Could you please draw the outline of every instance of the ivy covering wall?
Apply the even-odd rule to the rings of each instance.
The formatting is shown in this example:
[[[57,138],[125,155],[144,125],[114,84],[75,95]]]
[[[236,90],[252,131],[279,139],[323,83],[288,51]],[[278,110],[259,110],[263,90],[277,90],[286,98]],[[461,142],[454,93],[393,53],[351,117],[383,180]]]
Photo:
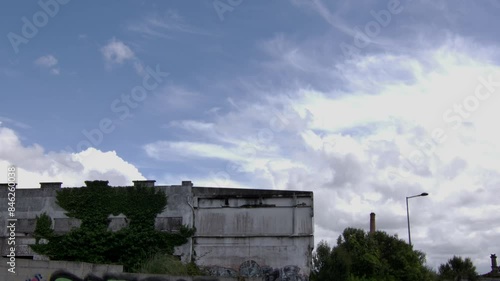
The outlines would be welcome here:
[[[31,246],[34,251],[55,260],[81,261],[83,262],[98,263],[123,264],[126,271],[132,272],[138,268],[142,262],[158,253],[173,254],[174,247],[185,244],[195,231],[184,226],[179,233],[166,233],[155,230],[154,225],[156,216],[163,211],[167,203],[166,194],[161,190],[151,187],[142,186],[110,187],[107,181],[86,181],[86,186],[79,188],[65,188],[57,192],[56,199],[57,204],[65,210],[68,217],[76,218],[81,220],[81,226],[61,235],[54,234],[51,228],[49,217],[45,215],[37,217],[36,234],[37,244]],[[125,214],[130,225],[114,232],[108,230],[109,220],[107,216]],[[47,245],[38,243],[40,238],[48,239]]]

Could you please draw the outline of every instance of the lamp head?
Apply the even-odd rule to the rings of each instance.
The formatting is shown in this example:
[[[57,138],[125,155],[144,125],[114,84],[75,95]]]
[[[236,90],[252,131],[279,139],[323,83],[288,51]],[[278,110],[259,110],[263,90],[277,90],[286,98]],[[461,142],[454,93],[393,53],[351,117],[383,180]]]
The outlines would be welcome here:
[[[420,196],[428,196],[429,194],[425,192],[423,193],[421,193]]]

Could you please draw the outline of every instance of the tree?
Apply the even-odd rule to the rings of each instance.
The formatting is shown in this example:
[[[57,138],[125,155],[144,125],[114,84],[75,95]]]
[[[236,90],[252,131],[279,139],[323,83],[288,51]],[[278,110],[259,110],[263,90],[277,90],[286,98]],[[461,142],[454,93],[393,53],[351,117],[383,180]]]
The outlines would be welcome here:
[[[478,275],[476,271],[476,268],[469,257],[464,259],[461,257],[453,256],[453,258],[449,259],[448,262],[439,266],[438,273],[439,280],[460,281],[466,280],[471,281],[478,280]]]
[[[350,228],[346,228],[337,240],[337,246],[331,247],[324,241],[320,242],[313,256],[313,267],[311,275],[311,281],[369,281],[382,280],[387,281],[404,280],[413,281],[434,280],[433,275],[431,270],[425,266],[425,254],[421,252],[413,250],[411,246],[396,236],[392,236],[380,231],[370,234],[360,229]]]

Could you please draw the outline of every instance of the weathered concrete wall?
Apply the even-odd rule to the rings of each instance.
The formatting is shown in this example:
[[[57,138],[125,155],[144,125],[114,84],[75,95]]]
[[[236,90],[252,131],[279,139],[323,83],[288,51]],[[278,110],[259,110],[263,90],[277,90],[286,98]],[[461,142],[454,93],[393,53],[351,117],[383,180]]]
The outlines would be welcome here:
[[[74,227],[79,227],[81,222],[77,219],[67,217],[64,210],[56,204],[56,192],[61,188],[53,187],[45,187],[38,189],[17,189],[15,205],[16,209],[15,214],[18,220],[16,223],[16,255],[20,257],[30,257],[35,254],[28,245],[35,243],[33,235],[36,224],[36,216],[45,212],[52,218],[54,231],[57,233],[63,233],[67,232]],[[157,216],[156,221],[156,229],[164,231],[177,231],[182,224],[186,225],[193,226],[193,221],[192,208],[188,205],[188,199],[192,201],[191,190],[191,186],[159,186],[167,195],[168,201],[167,206],[164,211]],[[0,224],[2,227],[0,230],[0,252],[2,256],[8,255],[8,246],[5,240],[8,235],[6,225],[8,216],[7,207],[0,209]],[[175,255],[179,256],[185,263],[191,260],[191,249],[192,245],[190,239],[189,243],[176,248]],[[110,230],[116,230],[124,226],[124,216],[110,216],[111,220],[110,225]],[[0,188],[0,206],[7,206],[7,188]]]
[[[16,259],[15,274],[8,271],[10,267],[7,263],[8,259],[0,258],[0,280],[13,281],[48,281],[53,273],[58,270],[64,269],[65,271],[74,275],[83,277],[91,274],[100,275],[116,273],[123,273],[123,266],[119,265],[115,265],[95,264],[80,262],[56,261],[41,261],[22,259]],[[38,275],[40,280],[36,280]]]
[[[184,262],[195,260],[198,265],[205,267],[216,276],[273,276],[282,278],[300,278],[292,280],[306,280],[311,268],[312,250],[314,246],[313,233],[313,193],[302,191],[265,190],[247,189],[193,187],[190,181],[180,185],[155,187],[164,191],[168,197],[167,208],[156,217],[155,225],[157,230],[176,232],[182,224],[197,228],[195,236],[186,244],[176,248],[175,253]],[[79,220],[68,218],[56,203],[57,185],[46,184],[40,189],[17,189],[16,194],[16,248],[18,257],[30,257],[34,255],[28,245],[34,243],[33,233],[35,226],[35,217],[45,211],[53,220],[53,226],[56,232],[62,233],[80,225]],[[111,218],[109,229],[115,231],[126,225],[126,219],[121,215]],[[6,240],[8,228],[4,227],[0,231],[0,252],[4,257],[8,253]],[[7,206],[7,188],[0,185],[0,206]],[[0,225],[7,225],[7,208],[1,208],[0,213]]]
[[[312,235],[311,214],[311,206],[291,207],[261,208],[257,207],[249,208],[242,207],[214,208],[197,208],[195,213],[197,230],[199,236],[281,236],[298,235]]]
[[[157,216],[155,224],[157,229],[168,231],[177,231],[181,225],[186,225],[190,227],[194,227],[192,201],[192,185],[187,185],[183,186],[156,186],[167,194],[167,205],[165,210]],[[180,257],[183,262],[190,262],[192,258],[192,239],[189,239],[188,243],[185,244],[176,248],[174,254]]]
[[[293,237],[284,237],[234,238],[225,237],[227,238],[196,238],[196,245],[195,250],[203,263],[198,263],[201,265],[222,265],[238,269],[240,264],[247,260],[255,260],[260,264],[275,267],[281,267],[285,265],[297,265],[302,268],[308,266],[306,257],[311,254],[306,251],[311,244],[311,239],[297,239]]]
[[[17,189],[15,205],[16,209],[15,214],[18,220],[16,223],[16,244],[17,256],[34,256],[28,245],[34,243],[32,236],[35,226],[35,217],[46,211],[53,219],[55,230],[59,232],[63,231],[64,227],[72,224],[68,222],[69,218],[64,214],[64,210],[55,203],[55,196],[58,188],[48,187],[38,189]],[[0,230],[1,254],[5,257],[8,248],[4,238],[8,236],[6,225],[8,216],[7,207],[7,188],[0,188],[0,206],[6,206],[0,210],[0,224],[2,227]],[[23,227],[17,229],[18,225]]]
[[[228,276],[236,276],[246,272],[250,276],[260,277],[273,272],[277,275],[289,274],[306,279],[310,272],[312,251],[314,247],[313,232],[313,198],[311,192],[274,191],[262,190],[242,190],[238,193],[233,189],[202,189],[194,187],[194,214],[197,231],[194,237],[194,248],[197,264],[206,267],[211,270],[213,275]]]
[[[16,274],[8,273],[7,259],[0,258],[0,280],[5,281],[80,281],[86,280],[119,281],[121,280],[126,281],[242,281],[297,281],[301,280],[286,275],[283,271],[281,279],[276,279],[271,275],[260,278],[236,278],[218,277],[198,276],[194,277],[186,276],[172,276],[152,274],[133,274],[123,273],[123,267],[119,265],[93,264],[78,262],[54,261],[17,260]],[[496,281],[500,280],[498,277],[492,279],[480,277],[479,281]],[[252,268],[250,262],[246,268]]]
[[[92,281],[98,280],[107,281],[115,280],[118,281],[122,280],[127,281],[240,281],[236,278],[228,278],[201,276],[196,277],[184,276],[186,277],[149,274],[137,274],[123,273],[123,267],[119,265],[94,264],[78,262],[54,261],[17,260],[16,273],[13,274],[7,271],[8,267],[6,267],[7,259],[0,259],[0,260],[0,280],[6,281],[83,281],[87,277],[92,277]],[[263,279],[251,279],[244,279],[247,281],[262,281]]]

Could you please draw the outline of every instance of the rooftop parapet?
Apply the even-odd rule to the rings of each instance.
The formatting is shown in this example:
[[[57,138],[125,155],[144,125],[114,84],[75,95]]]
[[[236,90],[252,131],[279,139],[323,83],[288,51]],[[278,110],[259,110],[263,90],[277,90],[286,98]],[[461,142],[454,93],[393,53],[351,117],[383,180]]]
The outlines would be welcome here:
[[[154,187],[155,185],[156,180],[134,180],[133,182],[134,186],[141,186],[150,187]]]
[[[61,188],[62,184],[62,182],[40,182],[40,187],[43,188]]]

